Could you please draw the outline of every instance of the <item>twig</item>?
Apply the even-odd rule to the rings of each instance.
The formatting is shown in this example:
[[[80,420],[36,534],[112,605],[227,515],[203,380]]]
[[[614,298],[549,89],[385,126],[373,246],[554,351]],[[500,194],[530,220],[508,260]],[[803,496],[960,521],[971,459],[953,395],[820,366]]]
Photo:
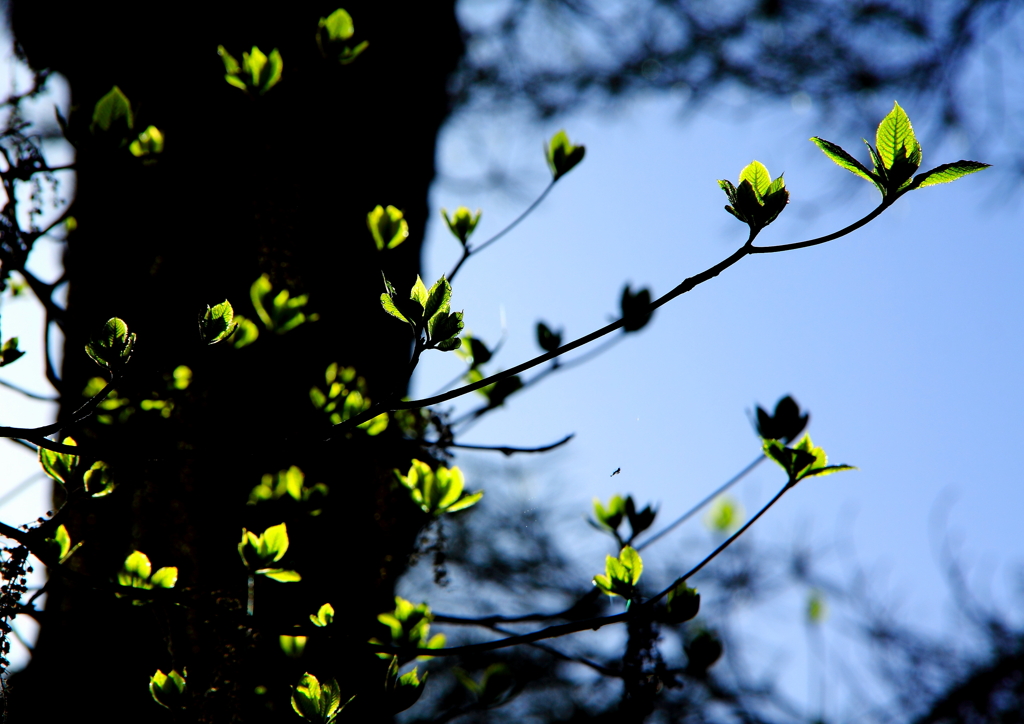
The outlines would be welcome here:
[[[465,261],[474,254],[478,253],[484,249],[497,241],[512,230],[534,210],[540,205],[557,182],[553,179],[536,200],[523,212],[513,221],[503,229],[479,245],[471,249],[467,246],[465,247],[462,255],[449,274],[447,278],[449,282],[451,282]]]
[[[50,402],[58,402],[61,398],[42,395],[30,392],[18,386],[4,380],[0,380],[0,386],[13,390],[31,399]]]
[[[443,446],[445,447],[489,451],[497,451],[502,453],[508,457],[516,453],[537,453],[546,452],[557,448],[569,442],[574,437],[575,432],[554,443],[544,446],[528,448],[521,447],[499,446],[491,446],[456,443],[450,443]]]
[[[743,469],[671,523],[661,530],[653,534],[634,548],[639,552],[673,530],[694,515],[702,508],[737,482],[750,472],[766,458],[762,454]]]

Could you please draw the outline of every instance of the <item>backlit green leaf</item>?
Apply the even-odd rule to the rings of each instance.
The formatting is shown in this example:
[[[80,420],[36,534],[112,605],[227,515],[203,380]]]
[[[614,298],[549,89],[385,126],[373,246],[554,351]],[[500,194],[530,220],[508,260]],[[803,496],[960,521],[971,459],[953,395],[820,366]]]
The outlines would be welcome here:
[[[847,152],[838,145],[817,137],[812,137],[810,140],[816,144],[828,157],[841,167],[870,182],[875,182],[870,173],[863,165]]]
[[[79,456],[72,454],[52,451],[39,446],[38,453],[38,459],[45,473],[52,479],[62,484],[66,484],[71,478],[73,472],[80,462]],[[76,442],[69,437],[63,440],[63,445],[75,446]]]
[[[257,569],[255,573],[279,582],[297,582],[301,581],[301,576],[297,571],[291,570],[272,568]]]
[[[894,102],[894,107],[883,119],[879,125],[876,134],[876,148],[884,166],[887,170],[892,168],[895,160],[900,157],[909,158],[916,154],[920,160],[920,147],[915,136],[911,123],[907,115],[899,105]]]
[[[953,163],[941,165],[935,168],[917,175],[911,184],[911,188],[921,188],[954,181],[964,176],[989,168],[989,164],[971,161],[961,160]]]
[[[115,85],[108,93],[101,97],[94,107],[91,128],[94,133],[98,129],[104,131],[108,131],[120,122],[124,124],[126,130],[134,128],[134,118],[130,103],[119,87]]]

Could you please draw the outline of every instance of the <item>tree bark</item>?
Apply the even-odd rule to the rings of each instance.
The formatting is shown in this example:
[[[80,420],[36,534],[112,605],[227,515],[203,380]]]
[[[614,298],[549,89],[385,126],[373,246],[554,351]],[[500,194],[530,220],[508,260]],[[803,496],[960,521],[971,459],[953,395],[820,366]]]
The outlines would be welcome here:
[[[418,271],[437,134],[450,109],[445,83],[464,50],[452,3],[345,3],[368,50],[349,66],[322,57],[315,41],[318,20],[336,7],[302,0],[267,7],[223,3],[64,3],[16,0],[10,4],[13,33],[33,67],[57,70],[70,82],[73,108],[67,132],[77,151],[73,213],[78,222],[64,253],[69,289],[60,415],[79,407],[87,381],[102,371],[82,352],[86,339],[110,317],[120,316],[138,336],[137,349],[117,394],[133,403],[155,395],[178,402],[170,419],[139,409],[123,425],[90,423],[73,433],[83,448],[103,451],[119,487],[112,495],[74,505],[65,521],[73,540],[86,543],[69,565],[74,572],[110,580],[132,549],[144,551],[156,566],[177,565],[180,590],[203,592],[201,607],[135,606],[51,572],[42,629],[30,666],[11,682],[11,720],[74,720],[84,712],[114,722],[161,716],[146,687],[154,670],[188,667],[190,687],[203,721],[260,721],[286,717],[288,689],[311,666],[335,676],[348,691],[383,684],[383,671],[356,647],[375,633],[375,614],[393,607],[394,586],[423,522],[405,497],[393,490],[391,471],[419,453],[402,441],[394,420],[384,435],[323,444],[330,425],[308,398],[332,361],[356,367],[376,399],[406,389],[410,346],[408,329],[381,311],[382,269],[399,289],[409,288]],[[208,305],[227,300],[250,319],[249,286],[264,273],[276,288],[310,295],[309,309],[321,317],[282,336],[266,331],[246,349],[199,344],[196,317]],[[254,633],[237,623],[246,605],[247,575],[236,550],[242,526],[255,530],[287,521],[300,585],[257,580]],[[151,123],[166,133],[166,150],[149,166],[89,129],[93,105],[116,84],[136,111],[135,134]],[[331,488],[322,514],[244,502],[261,477],[293,465]],[[303,622],[325,602],[333,603],[346,639],[294,661],[282,657],[268,622]],[[252,97],[226,84],[218,44],[238,58],[253,46],[280,50],[284,63],[282,81],[265,95]],[[366,227],[365,214],[379,203],[403,208],[412,234],[395,250],[378,253]],[[166,377],[179,364],[192,368],[193,384],[183,393],[168,392]],[[256,686],[269,687],[263,698],[249,696]]]

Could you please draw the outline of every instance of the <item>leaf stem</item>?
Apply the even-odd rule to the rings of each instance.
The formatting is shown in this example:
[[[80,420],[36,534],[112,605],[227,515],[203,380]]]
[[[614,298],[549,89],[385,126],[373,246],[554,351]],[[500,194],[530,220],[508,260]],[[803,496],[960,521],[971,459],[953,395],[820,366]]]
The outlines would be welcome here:
[[[471,249],[467,244],[464,248],[462,255],[447,277],[448,281],[451,282],[465,261],[471,256],[480,252],[500,239],[513,229],[539,206],[555,185],[556,181],[552,180],[534,202],[514,220],[503,229],[479,245]]]

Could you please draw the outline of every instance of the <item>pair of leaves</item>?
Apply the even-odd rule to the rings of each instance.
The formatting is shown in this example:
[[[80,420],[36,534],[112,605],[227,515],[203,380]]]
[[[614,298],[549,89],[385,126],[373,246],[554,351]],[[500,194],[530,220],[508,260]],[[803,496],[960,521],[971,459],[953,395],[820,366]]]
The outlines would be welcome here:
[[[333,55],[342,65],[346,65],[354,61],[369,45],[368,41],[364,41],[354,46],[350,46],[346,42],[355,34],[354,25],[351,15],[343,9],[339,8],[325,18],[320,18],[316,38],[317,43],[322,55],[326,58]]]
[[[645,288],[633,293],[630,285],[626,285],[622,293],[620,302],[621,316],[624,321],[623,329],[626,333],[639,331],[648,324],[653,315],[653,311],[650,307],[652,297],[650,290]]]
[[[409,227],[402,211],[391,205],[384,207],[379,205],[367,214],[367,224],[378,250],[393,249],[405,241],[409,235]]]
[[[806,427],[809,421],[809,413],[802,414],[798,404],[791,396],[787,395],[779,400],[775,407],[774,414],[770,414],[759,406],[756,406],[756,421],[755,426],[759,436],[763,439],[769,439],[780,440],[786,444],[792,442]]]
[[[129,145],[129,152],[134,156],[138,158],[144,158],[148,156],[161,154],[164,151],[165,139],[163,132],[153,125],[149,125],[146,129],[139,134]]]
[[[483,490],[470,494],[464,492],[464,476],[458,467],[447,468],[442,466],[433,471],[427,463],[414,459],[407,475],[403,475],[396,469],[395,474],[400,483],[409,489],[412,500],[428,515],[439,516],[446,513],[453,513],[471,507],[483,497]]]
[[[464,670],[458,667],[453,667],[453,673],[461,684],[474,698],[478,706],[485,708],[497,707],[507,702],[516,692],[518,688],[510,668],[506,664],[498,663],[493,663],[485,669],[479,681],[475,680]]]
[[[148,590],[155,588],[171,589],[176,585],[178,574],[178,567],[163,567],[154,572],[148,556],[140,551],[133,551],[125,560],[117,576],[118,584],[122,586]]]
[[[809,435],[805,434],[795,447],[787,447],[779,440],[764,440],[763,445],[764,454],[774,460],[786,471],[791,485],[809,477],[826,475],[845,470],[853,470],[857,468],[847,465],[828,465],[827,456],[822,448],[814,446]]]
[[[53,451],[39,446],[38,453],[38,459],[45,473],[53,480],[63,485],[69,482],[80,462],[80,457],[72,454]],[[77,446],[76,441],[70,437],[63,439],[63,444],[69,446]]]
[[[650,527],[656,517],[656,511],[649,506],[639,512],[631,495],[624,499],[619,495],[613,495],[606,507],[597,497],[593,501],[593,505],[597,528],[612,533],[618,538],[618,529],[624,519],[628,519],[631,529],[631,538],[635,538],[639,534]]]
[[[329,492],[328,486],[323,483],[317,483],[311,487],[304,484],[305,476],[301,469],[296,466],[291,466],[287,469],[279,471],[275,474],[267,473],[262,476],[261,483],[252,489],[249,496],[248,505],[255,505],[263,501],[280,499],[286,497],[300,503],[309,503],[313,500],[313,505],[317,505]],[[320,515],[321,509],[314,508],[309,511],[310,516]]]
[[[393,656],[386,675],[385,686],[388,708],[392,714],[403,711],[413,706],[421,697],[428,674],[426,671],[421,679],[418,674],[418,667],[414,667],[411,671],[400,675],[398,657]]]
[[[383,308],[388,314],[410,325],[417,336],[422,332],[426,332],[424,349],[435,348],[442,351],[448,351],[460,349],[462,342],[458,335],[464,329],[463,312],[450,312],[451,285],[443,275],[428,291],[419,275],[410,292],[408,299],[403,299],[397,295],[394,286],[385,278],[386,292],[380,297]]]
[[[294,329],[307,321],[316,321],[319,316],[315,314],[305,315],[304,308],[308,302],[308,295],[304,294],[293,297],[286,288],[275,294],[268,275],[263,274],[250,286],[250,299],[257,314],[267,329],[279,334],[283,334]]]
[[[717,182],[727,196],[730,203],[724,208],[739,220],[748,224],[753,235],[775,220],[789,201],[789,194],[782,176],[773,181],[770,174],[764,165],[755,160],[741,171],[737,187],[727,180],[721,179]]]
[[[283,69],[283,62],[280,52],[275,48],[268,57],[257,46],[253,46],[250,52],[243,52],[241,64],[226,50],[223,45],[219,45],[217,51],[223,62],[225,69],[225,80],[231,85],[247,93],[257,93],[262,96],[280,81]]]
[[[308,637],[304,636],[279,635],[278,640],[281,651],[289,658],[298,659],[303,655]]]
[[[116,317],[108,320],[101,329],[91,336],[85,347],[86,354],[99,365],[114,373],[122,369],[129,361],[136,341],[136,334],[128,332],[128,328],[124,321]]]
[[[988,168],[989,164],[964,160],[942,165],[914,176],[922,161],[922,151],[908,116],[898,103],[894,103],[894,107],[881,121],[876,131],[876,143],[874,147],[865,139],[873,168],[869,170],[841,147],[829,141],[816,137],[810,139],[836,164],[875,185],[884,199],[893,198],[901,192],[954,181],[966,175]]]
[[[238,551],[244,565],[256,575],[261,575],[279,582],[296,582],[301,580],[300,574],[293,570],[270,567],[274,563],[279,562],[287,552],[289,545],[286,523],[268,527],[260,536],[243,528],[241,541],[238,545]]]
[[[149,689],[152,697],[158,704],[173,711],[184,709],[187,699],[187,672],[183,670],[180,675],[175,669],[165,674],[159,669],[150,678]]]
[[[325,627],[333,623],[335,612],[333,607],[330,603],[326,603],[321,606],[316,614],[311,614],[310,619],[313,624],[318,627]]]
[[[544,149],[547,162],[553,176],[553,182],[557,181],[583,160],[585,153],[585,147],[581,145],[572,145],[564,129],[558,131],[550,140]]]
[[[340,688],[335,678],[322,683],[313,675],[306,671],[293,691],[291,702],[294,711],[303,718],[315,724],[333,724],[344,707],[356,697],[351,697],[342,704]]]
[[[483,212],[479,208],[474,215],[466,206],[459,206],[450,218],[446,209],[442,208],[441,213],[450,231],[460,242],[464,246],[468,245],[468,240],[479,222]]]
[[[606,556],[606,574],[594,576],[593,583],[598,589],[610,596],[621,596],[630,601],[635,595],[637,584],[641,576],[643,568],[643,562],[638,552],[630,546],[624,546],[617,558],[610,555]]]
[[[213,345],[225,340],[232,336],[238,328],[238,324],[235,320],[233,308],[229,301],[225,301],[212,307],[207,305],[205,312],[200,314],[199,322],[200,336],[204,344]]]

